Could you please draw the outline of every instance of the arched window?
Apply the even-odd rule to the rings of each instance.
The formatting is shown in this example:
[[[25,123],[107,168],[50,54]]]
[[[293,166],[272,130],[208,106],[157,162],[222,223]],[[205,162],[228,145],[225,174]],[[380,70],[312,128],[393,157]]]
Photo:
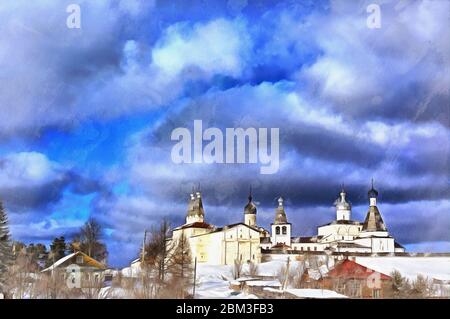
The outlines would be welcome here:
[[[277,235],[281,234],[280,233],[280,228],[278,225],[275,229],[276,236]]]
[[[282,234],[285,235],[287,234],[287,228],[288,227],[284,226],[282,228]]]

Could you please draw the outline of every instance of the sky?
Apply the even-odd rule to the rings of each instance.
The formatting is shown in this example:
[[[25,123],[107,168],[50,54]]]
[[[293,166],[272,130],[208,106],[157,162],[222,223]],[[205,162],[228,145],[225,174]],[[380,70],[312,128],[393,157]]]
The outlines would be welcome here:
[[[276,1],[250,0],[196,1],[82,0],[76,1],[0,1],[0,195],[8,214],[12,236],[16,240],[47,243],[57,236],[71,237],[88,218],[95,218],[102,224],[111,266],[124,266],[137,256],[144,231],[166,217],[176,226],[184,222],[190,192],[193,186],[201,185],[206,221],[219,226],[242,220],[250,184],[258,207],[257,224],[266,227],[274,220],[277,196],[284,196],[287,218],[293,225],[293,235],[310,236],[316,234],[316,227],[335,218],[333,203],[344,183],[353,208],[352,219],[363,220],[368,208],[367,194],[372,177],[380,194],[378,206],[392,236],[410,251],[450,251],[450,0],[425,1]],[[178,127],[192,128],[194,120],[203,120],[203,127],[280,128],[280,167],[276,174],[262,175],[259,164],[175,164],[171,159],[171,131]],[[66,8],[74,2],[80,6],[80,28],[68,28]],[[379,4],[381,20],[379,28],[369,28],[367,5]]]

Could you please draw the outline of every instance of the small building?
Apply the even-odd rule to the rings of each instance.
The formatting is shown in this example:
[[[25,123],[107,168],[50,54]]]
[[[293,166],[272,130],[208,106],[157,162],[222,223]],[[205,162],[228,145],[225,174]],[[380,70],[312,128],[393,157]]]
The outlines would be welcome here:
[[[50,266],[42,271],[42,273],[46,273],[58,276],[63,280],[74,285],[75,288],[90,288],[94,286],[99,286],[104,280],[104,271],[106,270],[106,266],[81,251],[77,251],[58,260]],[[80,274],[79,278],[76,274]]]
[[[345,259],[345,260],[337,264],[333,269],[328,272],[326,277],[323,280],[323,285],[325,289],[330,289],[352,298],[383,298],[389,296],[389,292],[391,288],[392,278],[387,275],[361,265],[349,259]]]

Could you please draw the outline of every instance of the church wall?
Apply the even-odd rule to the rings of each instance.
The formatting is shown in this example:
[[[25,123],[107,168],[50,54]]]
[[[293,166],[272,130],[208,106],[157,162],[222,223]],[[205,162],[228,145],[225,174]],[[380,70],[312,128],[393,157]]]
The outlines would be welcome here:
[[[259,232],[251,229],[243,225],[239,225],[226,230],[193,237],[190,238],[191,251],[193,256],[197,256],[197,262],[215,265],[233,264],[235,259],[240,258],[243,262],[252,261],[259,263],[261,260],[260,245],[260,236]]]
[[[321,239],[325,242],[329,242],[339,240],[351,240],[355,237],[359,235],[361,226],[359,225],[351,225],[333,224],[329,225],[318,227],[318,235],[326,237],[326,238]]]
[[[291,246],[293,250],[298,250],[299,252],[316,251],[323,251],[326,246],[322,244],[318,243],[292,243]]]

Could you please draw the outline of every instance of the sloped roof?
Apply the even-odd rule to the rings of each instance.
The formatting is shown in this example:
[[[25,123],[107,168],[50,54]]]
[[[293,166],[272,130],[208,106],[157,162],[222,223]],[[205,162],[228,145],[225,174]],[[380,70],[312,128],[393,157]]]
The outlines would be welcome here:
[[[212,231],[205,233],[192,236],[193,237],[202,236],[207,235],[213,233],[224,231],[241,225],[251,229],[260,233],[263,231],[264,231],[264,229],[260,229],[246,224],[242,222],[238,222],[240,223],[237,223],[226,225],[222,227],[217,227],[212,229]],[[209,226],[213,227],[212,225]]]
[[[395,241],[394,243],[394,247],[397,248],[403,248],[404,250],[404,246],[403,246],[399,243]]]
[[[193,223],[182,225],[178,227],[177,226],[174,230],[190,228],[213,228],[213,225],[203,222],[193,222]]]
[[[366,267],[351,260],[347,259],[342,262],[336,265],[333,269],[328,272],[328,276],[332,278],[348,278],[365,279],[372,275],[377,271]],[[380,280],[388,280],[392,278],[386,274],[380,273]]]
[[[293,237],[291,240],[292,243],[316,243],[324,236],[312,236],[308,237]]]
[[[338,224],[347,225],[361,225],[362,223],[358,221],[350,220],[333,220],[333,221],[326,224],[324,224],[317,227],[320,227],[325,226]]]
[[[387,229],[385,225],[381,215],[377,207],[375,206],[370,206],[364,222],[363,224],[362,231],[387,231]]]
[[[66,262],[75,257],[79,255],[83,255],[83,263],[96,268],[102,269],[106,269],[106,266],[84,253],[80,251],[77,251],[62,258],[57,261],[52,265],[41,271],[44,272],[50,271],[52,270],[61,267]]]

